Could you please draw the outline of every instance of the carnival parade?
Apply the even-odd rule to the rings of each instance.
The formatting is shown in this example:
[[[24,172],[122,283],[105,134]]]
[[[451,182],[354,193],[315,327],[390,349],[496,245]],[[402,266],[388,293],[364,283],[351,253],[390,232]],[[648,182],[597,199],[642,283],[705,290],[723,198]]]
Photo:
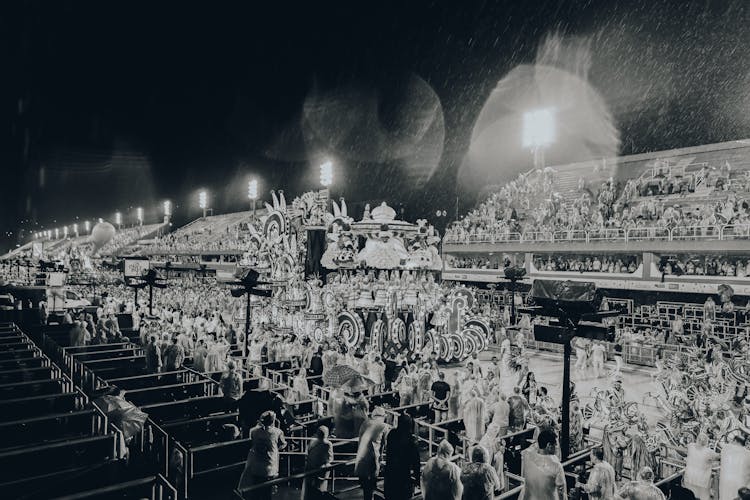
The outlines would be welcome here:
[[[742,2],[613,2],[609,5],[541,1],[453,6],[419,2],[390,6],[267,5],[129,8],[78,3],[28,2],[8,9],[8,122],[0,142],[8,146],[3,169],[0,254],[0,497],[9,499],[596,500],[750,500],[750,139],[746,58],[750,12]]]

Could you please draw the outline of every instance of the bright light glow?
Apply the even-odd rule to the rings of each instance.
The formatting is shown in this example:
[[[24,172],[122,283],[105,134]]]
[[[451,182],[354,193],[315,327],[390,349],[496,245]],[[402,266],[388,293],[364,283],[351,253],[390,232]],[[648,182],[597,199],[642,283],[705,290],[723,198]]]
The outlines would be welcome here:
[[[201,209],[205,209],[208,207],[208,203],[207,192],[202,190],[199,194],[199,206]]]
[[[63,228],[63,237],[66,238],[67,238],[68,234],[68,228],[69,227],[65,226]]]
[[[141,207],[137,207],[136,212],[137,216],[137,220],[142,223],[143,221],[143,208]]]
[[[117,225],[121,225],[122,223],[122,216],[120,212],[116,212],[115,215],[115,221]]]
[[[248,198],[252,200],[256,200],[258,197],[258,181],[255,179],[253,179],[248,182]]]
[[[79,224],[75,223],[73,225],[73,230],[76,235],[78,235],[78,225]]]
[[[526,112],[523,116],[522,143],[524,148],[535,148],[544,147],[554,142],[556,134],[556,108],[546,108]]]
[[[59,238],[59,230],[60,229],[56,228],[54,230],[55,237],[56,239]]]
[[[98,221],[99,223],[103,223],[103,218],[99,218]]]
[[[320,182],[324,187],[328,187],[332,184],[333,180],[333,165],[331,161],[327,161],[320,165]]]
[[[84,223],[85,231],[88,232],[90,231],[90,223],[87,219]]]
[[[165,200],[163,203],[164,216],[170,216],[171,214],[171,202],[170,200]]]

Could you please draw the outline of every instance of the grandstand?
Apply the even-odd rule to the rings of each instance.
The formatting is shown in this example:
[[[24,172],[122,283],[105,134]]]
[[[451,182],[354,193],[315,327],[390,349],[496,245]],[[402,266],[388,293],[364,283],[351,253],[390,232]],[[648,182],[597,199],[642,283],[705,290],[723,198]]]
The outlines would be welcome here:
[[[541,277],[594,281],[604,288],[701,293],[712,293],[720,283],[730,283],[741,296],[750,294],[748,276],[750,225],[750,140],[737,141],[558,166],[527,174],[506,185],[449,228],[443,242],[444,278],[449,280],[479,282],[502,282],[504,266],[487,263],[509,260],[525,268],[530,278]]]

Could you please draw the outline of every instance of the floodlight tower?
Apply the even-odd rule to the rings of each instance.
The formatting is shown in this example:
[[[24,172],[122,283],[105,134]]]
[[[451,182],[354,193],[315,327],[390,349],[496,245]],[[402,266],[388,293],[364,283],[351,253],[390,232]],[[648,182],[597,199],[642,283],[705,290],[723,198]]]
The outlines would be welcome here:
[[[172,213],[172,208],[171,201],[166,199],[163,203],[164,223],[169,223]]]
[[[208,205],[208,196],[207,191],[203,190],[199,192],[199,206],[203,211],[203,218],[206,218]]]
[[[137,207],[136,212],[137,220],[139,224],[139,226],[142,226],[143,224],[144,213],[142,207]]]
[[[531,149],[533,156],[535,169],[544,168],[545,164],[545,149],[554,142],[556,137],[556,108],[544,108],[524,112],[523,117],[522,140],[522,147]]]
[[[248,183],[248,197],[251,201],[252,207],[252,212],[253,222],[256,218],[256,204],[258,196],[258,183],[257,179],[252,178]]]
[[[118,230],[121,229],[122,221],[122,215],[119,211],[115,213],[115,223],[117,224]]]

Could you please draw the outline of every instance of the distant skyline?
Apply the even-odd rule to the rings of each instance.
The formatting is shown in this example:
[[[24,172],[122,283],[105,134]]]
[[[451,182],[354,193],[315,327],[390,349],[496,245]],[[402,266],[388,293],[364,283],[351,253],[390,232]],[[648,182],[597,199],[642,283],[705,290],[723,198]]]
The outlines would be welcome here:
[[[288,199],[319,186],[317,165],[326,157],[335,163],[333,195],[355,201],[384,199],[392,206],[404,203],[411,218],[433,216],[438,208],[454,216],[457,196],[461,212],[475,203],[478,192],[456,179],[477,117],[495,84],[517,65],[534,62],[539,43],[552,33],[589,43],[589,81],[607,104],[620,135],[620,155],[750,138],[750,18],[744,1],[562,2],[406,2],[294,4],[256,6],[251,3],[129,2],[57,1],[16,2],[0,8],[5,66],[2,88],[0,143],[4,179],[1,185],[3,251],[14,245],[22,219],[50,225],[108,216],[141,205],[152,222],[161,214],[161,200],[172,199],[176,219],[198,217],[197,191],[209,189],[217,212],[247,208],[247,180],[254,174],[264,198],[270,189],[284,189]]]

